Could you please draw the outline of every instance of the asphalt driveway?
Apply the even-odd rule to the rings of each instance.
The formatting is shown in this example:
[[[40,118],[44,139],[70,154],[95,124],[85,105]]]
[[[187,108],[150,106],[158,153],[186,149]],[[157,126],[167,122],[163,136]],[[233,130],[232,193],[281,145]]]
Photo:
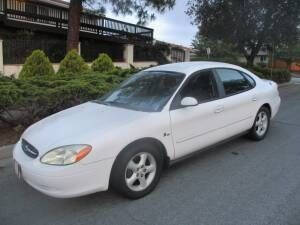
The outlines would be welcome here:
[[[157,225],[179,224],[188,225],[194,224],[207,225],[223,224],[238,225],[300,225],[300,85],[295,84],[280,88],[282,104],[279,114],[273,122],[267,138],[261,142],[253,142],[245,138],[240,138],[177,164],[165,171],[160,183],[154,192],[145,198],[134,201],[125,199],[112,192],[99,193],[84,197],[72,199],[54,199],[39,193],[15,177],[13,173],[12,160],[8,158],[0,161],[0,225],[69,225],[126,224],[130,225],[141,224]]]

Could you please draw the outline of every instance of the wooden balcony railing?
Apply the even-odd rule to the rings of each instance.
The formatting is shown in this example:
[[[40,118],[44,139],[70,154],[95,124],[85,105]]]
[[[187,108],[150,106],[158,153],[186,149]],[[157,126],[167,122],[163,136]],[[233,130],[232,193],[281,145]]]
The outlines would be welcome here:
[[[11,21],[23,23],[25,22],[32,24],[33,29],[35,24],[56,28],[55,29],[68,29],[68,9],[53,5],[25,0],[0,0],[0,17],[5,21]],[[102,36],[114,36],[112,37],[130,41],[151,41],[153,38],[153,29],[112,19],[102,16],[87,13],[83,12],[81,16],[81,24],[80,31]]]

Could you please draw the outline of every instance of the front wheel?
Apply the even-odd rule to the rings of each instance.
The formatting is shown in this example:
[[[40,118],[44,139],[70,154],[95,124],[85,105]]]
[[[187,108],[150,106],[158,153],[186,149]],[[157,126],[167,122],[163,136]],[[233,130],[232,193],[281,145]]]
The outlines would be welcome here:
[[[152,145],[139,143],[124,150],[120,154],[117,158],[112,170],[111,179],[111,185],[113,189],[122,194],[126,197],[133,199],[141,198],[142,197],[153,191],[158,182],[160,178],[163,166],[163,155],[161,151]]]
[[[249,134],[250,138],[254,140],[259,141],[264,139],[269,129],[270,123],[270,113],[269,109],[263,106],[264,107],[261,107],[257,114],[252,128]]]

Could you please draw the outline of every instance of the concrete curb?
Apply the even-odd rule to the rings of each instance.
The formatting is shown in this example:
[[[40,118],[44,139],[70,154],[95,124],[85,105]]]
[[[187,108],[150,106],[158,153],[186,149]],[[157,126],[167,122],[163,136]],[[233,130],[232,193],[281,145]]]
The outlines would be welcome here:
[[[8,145],[0,147],[0,160],[1,160],[5,159],[10,158],[12,157],[12,153],[13,147],[15,145]]]

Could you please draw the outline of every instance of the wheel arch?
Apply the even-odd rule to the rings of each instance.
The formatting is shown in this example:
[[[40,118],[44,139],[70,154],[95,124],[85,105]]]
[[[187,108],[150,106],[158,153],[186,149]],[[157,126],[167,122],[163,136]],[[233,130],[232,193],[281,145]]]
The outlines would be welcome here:
[[[141,138],[134,141],[125,146],[118,154],[115,159],[112,166],[110,173],[109,181],[109,185],[110,185],[112,172],[116,163],[118,158],[122,152],[134,145],[139,143],[139,144],[143,143],[144,144],[150,144],[156,147],[162,151],[164,160],[164,167],[168,167],[169,165],[170,159],[167,153],[167,150],[164,144],[159,140],[155,138],[149,137],[144,137],[146,138]]]
[[[269,110],[270,114],[270,117],[272,117],[272,108],[270,104],[268,103],[263,104],[260,108],[265,107]]]

